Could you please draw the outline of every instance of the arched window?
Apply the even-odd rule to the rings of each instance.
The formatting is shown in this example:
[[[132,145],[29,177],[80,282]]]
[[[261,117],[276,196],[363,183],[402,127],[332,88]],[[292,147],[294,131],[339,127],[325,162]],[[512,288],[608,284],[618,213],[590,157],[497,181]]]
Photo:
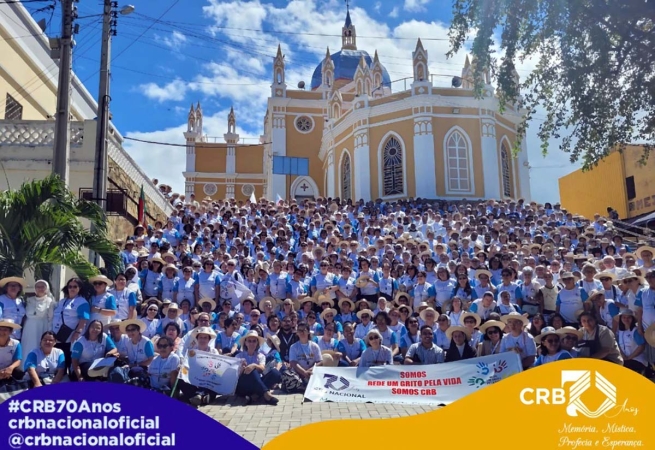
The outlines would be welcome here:
[[[507,197],[512,197],[511,163],[509,151],[504,141],[501,147],[501,161],[502,175],[503,191],[503,195]]]
[[[403,184],[403,150],[399,141],[394,137],[390,137],[384,146],[383,155],[383,171],[384,175],[383,184],[383,196],[401,195],[404,193]]]
[[[344,153],[341,164],[341,199],[345,201],[345,200],[352,199],[351,174],[351,161],[350,157],[348,153]]]
[[[455,130],[449,137],[446,143],[447,173],[448,177],[448,191],[455,192],[471,192],[471,186],[468,142],[461,132]]]

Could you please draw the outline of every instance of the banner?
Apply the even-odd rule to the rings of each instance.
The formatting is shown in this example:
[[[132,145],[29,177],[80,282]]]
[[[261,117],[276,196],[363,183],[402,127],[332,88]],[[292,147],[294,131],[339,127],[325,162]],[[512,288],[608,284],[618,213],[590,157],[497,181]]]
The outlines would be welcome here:
[[[220,395],[231,395],[235,392],[239,377],[241,373],[242,361],[241,359],[212,354],[207,352],[194,350],[190,350],[187,354],[179,376],[183,380],[192,385],[201,388],[206,388]]]
[[[512,352],[455,362],[431,365],[413,365],[409,366],[393,365],[379,366],[367,368],[351,367],[315,367],[305,392],[305,398],[315,402],[393,403],[398,404],[449,404],[488,385],[493,384],[514,374],[521,372],[522,367],[519,355]]]

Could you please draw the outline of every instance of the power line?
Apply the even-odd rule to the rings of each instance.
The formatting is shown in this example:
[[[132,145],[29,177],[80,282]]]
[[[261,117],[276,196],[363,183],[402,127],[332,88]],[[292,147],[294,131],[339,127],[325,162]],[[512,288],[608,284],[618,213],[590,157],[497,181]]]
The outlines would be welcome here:
[[[144,143],[167,146],[180,147],[186,148],[188,146],[185,144],[180,144],[160,142],[140,139],[128,137],[123,137],[123,139],[128,140]],[[253,144],[239,144],[233,145],[223,144],[201,143],[196,143],[199,145],[204,144],[208,144],[215,148],[227,148],[232,146],[243,147],[256,147],[269,144],[272,144],[272,142],[263,142],[265,143]]]
[[[33,3],[40,2],[42,3],[47,2],[52,0],[6,0],[4,1],[0,1],[0,4],[18,4]]]
[[[331,37],[341,37],[341,34],[313,33],[297,32],[283,31],[271,29],[257,29],[222,26],[216,26],[214,25],[210,28],[217,29],[222,29],[244,31],[259,32],[273,34],[282,34],[308,36]],[[392,40],[412,40],[416,41],[419,37],[399,37],[377,36],[362,36],[358,35],[358,39]],[[193,23],[173,21],[161,21],[140,13],[134,14],[148,20],[156,20],[161,23],[172,25],[179,24],[197,27],[197,23]],[[449,41],[449,38],[421,38],[422,41]]]

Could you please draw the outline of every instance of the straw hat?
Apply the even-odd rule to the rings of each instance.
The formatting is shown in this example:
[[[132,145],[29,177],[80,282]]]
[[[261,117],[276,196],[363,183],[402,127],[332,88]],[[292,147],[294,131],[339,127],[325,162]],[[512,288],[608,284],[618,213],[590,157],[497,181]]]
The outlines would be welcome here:
[[[419,315],[422,320],[425,321],[426,321],[426,314],[429,312],[433,312],[435,316],[435,320],[439,315],[437,311],[431,307],[429,307],[421,311]]]
[[[198,305],[202,306],[204,303],[208,303],[212,306],[211,307],[212,312],[216,307],[217,306],[215,301],[212,299],[208,297],[204,297],[206,298],[203,298],[198,301]]]
[[[430,305],[426,302],[420,302],[418,306],[416,307],[416,311],[420,313],[421,312],[421,308],[425,309],[426,308],[430,307]]]
[[[452,334],[457,331],[462,331],[465,335],[467,340],[471,340],[471,334],[468,328],[461,326],[450,326],[446,331],[446,335],[448,340],[452,340]]]
[[[406,297],[408,299],[408,303],[411,304],[412,302],[412,298],[408,292],[400,291],[398,292],[397,292],[394,298],[394,303],[397,305],[401,305],[400,301],[398,300],[402,297]]]
[[[177,267],[173,264],[168,264],[164,267],[164,271],[171,269],[175,271],[177,271]]]
[[[16,283],[20,284],[24,289],[27,285],[26,281],[23,278],[19,277],[7,277],[0,280],[0,288],[4,287],[6,284],[11,283]]]
[[[397,307],[398,311],[399,311],[404,308],[406,308],[408,310],[408,314],[411,315],[413,312],[413,310],[411,306],[407,305],[400,305]]]
[[[280,338],[276,335],[271,335],[268,337],[268,341],[269,339],[273,345],[278,352],[280,351]]]
[[[373,316],[373,312],[369,309],[364,309],[356,313],[357,317],[361,320],[362,319],[362,315],[367,314],[369,315],[372,320]]]
[[[338,304],[339,307],[342,308],[344,303],[348,303],[350,305],[351,309],[351,310],[355,309],[355,304],[351,299],[344,297],[343,297],[339,299]]]
[[[558,336],[562,333],[560,333],[552,327],[544,327],[539,335],[534,338],[535,343],[537,344],[541,344],[541,343],[547,336],[552,335],[556,335]]]
[[[331,313],[335,316],[337,315],[337,311],[335,309],[331,308],[326,308],[328,309],[323,310],[320,315],[321,319],[325,320],[325,315]]]
[[[605,271],[601,272],[600,272],[595,275],[594,274],[594,279],[600,280],[602,278],[611,278],[612,281],[615,281],[617,277],[614,273]]]
[[[597,290],[592,290],[589,294],[588,298],[587,299],[588,302],[593,302],[593,300],[597,297],[601,295],[605,295],[605,293],[603,289],[599,289]]]
[[[460,318],[461,324],[462,322],[463,324],[466,319],[466,318],[471,317],[475,319],[476,323],[475,328],[479,327],[481,323],[481,317],[476,313],[466,311],[461,314]]]
[[[320,294],[315,298],[315,302],[319,307],[323,303],[329,303],[331,308],[334,306],[334,300],[332,299],[328,296],[324,294]]]
[[[111,318],[109,322],[103,326],[103,329],[105,332],[109,330],[109,328],[113,327],[117,327],[116,326],[120,328],[120,324],[122,321],[121,319]]]
[[[147,328],[144,322],[138,319],[127,319],[121,321],[119,327],[122,333],[126,333],[126,328],[131,325],[137,325],[139,328],[141,333],[143,333],[146,329]]]
[[[323,351],[322,354],[322,366],[327,367],[337,367],[339,363],[339,359],[334,356],[333,353],[328,353],[331,351]]]
[[[258,308],[259,310],[263,312],[264,310],[264,304],[266,301],[270,301],[272,308],[274,309],[278,303],[278,300],[273,297],[269,296],[263,298],[259,301]]]
[[[150,262],[159,262],[163,266],[167,263],[161,258],[159,257],[155,257],[151,259]]]
[[[642,259],[642,253],[645,251],[650,252],[654,257],[655,255],[655,248],[650,246],[643,246],[639,248],[634,252],[637,258]]]
[[[190,334],[192,339],[197,339],[198,334],[204,334],[209,335],[212,339],[216,338],[216,334],[214,330],[210,327],[199,327],[192,330]]]
[[[655,324],[653,324],[647,328],[644,333],[644,337],[647,342],[651,347],[655,347]]]
[[[644,277],[642,277],[633,272],[624,272],[620,277],[615,280],[615,282],[625,281],[631,279],[637,279],[641,285],[645,283],[645,281]]]
[[[11,319],[7,318],[2,318],[4,319],[0,319],[0,327],[10,328],[16,330],[14,329],[19,329],[22,327],[21,326],[17,324]]]
[[[258,344],[260,348],[266,341],[265,338],[261,337],[255,330],[250,330],[244,335],[239,339],[239,347],[243,350],[245,351],[245,340],[250,337],[254,337],[258,339]],[[279,340],[278,338],[278,342],[279,344]]]
[[[368,300],[364,299],[360,299],[355,302],[357,308],[358,307],[359,307],[361,303],[365,303],[365,304],[368,310],[372,308],[371,304]]]
[[[370,278],[370,276],[368,275],[361,275],[356,281],[356,283],[355,283],[358,288],[362,288],[367,286],[369,282]]]
[[[487,329],[494,327],[496,327],[500,329],[501,333],[501,337],[502,337],[502,333],[506,326],[506,324],[500,321],[492,320],[488,320],[483,324],[479,327],[479,331],[483,333],[483,334],[486,333]]]
[[[166,310],[166,314],[168,317],[168,313],[172,311],[176,311],[176,318],[180,315],[181,311],[178,306],[177,303],[170,303],[167,308]]]
[[[478,279],[479,279],[480,275],[486,275],[491,281],[492,276],[493,276],[491,272],[485,269],[477,269],[475,273],[475,278]]]
[[[159,307],[161,308],[162,303],[159,299],[155,297],[150,297],[152,298],[148,298],[144,303],[149,306],[151,304],[155,304]]]
[[[243,305],[245,301],[250,301],[253,307],[254,308],[257,304],[257,303],[253,297],[249,295],[240,300],[240,304]]]
[[[93,283],[98,282],[104,283],[109,287],[113,286],[113,281],[111,280],[107,277],[103,275],[100,275],[89,278],[89,282],[93,284]]]
[[[292,306],[292,309],[297,311],[299,308],[299,304],[297,300],[293,300],[293,299],[288,298],[281,302],[281,308],[288,304]]]
[[[167,257],[172,257],[174,261],[177,261],[178,259],[174,254],[170,252],[167,252],[163,254],[162,253],[161,258],[164,259]]]
[[[563,336],[568,334],[572,334],[577,335],[578,339],[582,339],[583,335],[582,331],[578,330],[573,327],[569,326],[568,326],[558,329],[557,333]]]
[[[501,317],[501,321],[507,325],[509,320],[518,320],[522,322],[524,326],[526,326],[530,324],[529,319],[525,316],[517,312],[510,312],[510,313]]]

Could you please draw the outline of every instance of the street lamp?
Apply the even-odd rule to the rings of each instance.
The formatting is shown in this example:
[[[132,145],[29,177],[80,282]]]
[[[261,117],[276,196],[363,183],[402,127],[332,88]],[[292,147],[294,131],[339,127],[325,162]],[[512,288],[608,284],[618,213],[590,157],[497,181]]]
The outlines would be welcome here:
[[[93,196],[95,202],[105,211],[107,210],[107,189],[108,159],[107,142],[109,118],[109,105],[110,97],[109,92],[111,49],[111,38],[116,35],[116,27],[118,14],[125,15],[131,14],[136,8],[131,5],[123,6],[119,11],[118,2],[110,0],[104,0],[103,22],[101,56],[98,102],[98,111],[95,154]],[[92,259],[97,267],[100,262],[99,255],[95,254]]]

